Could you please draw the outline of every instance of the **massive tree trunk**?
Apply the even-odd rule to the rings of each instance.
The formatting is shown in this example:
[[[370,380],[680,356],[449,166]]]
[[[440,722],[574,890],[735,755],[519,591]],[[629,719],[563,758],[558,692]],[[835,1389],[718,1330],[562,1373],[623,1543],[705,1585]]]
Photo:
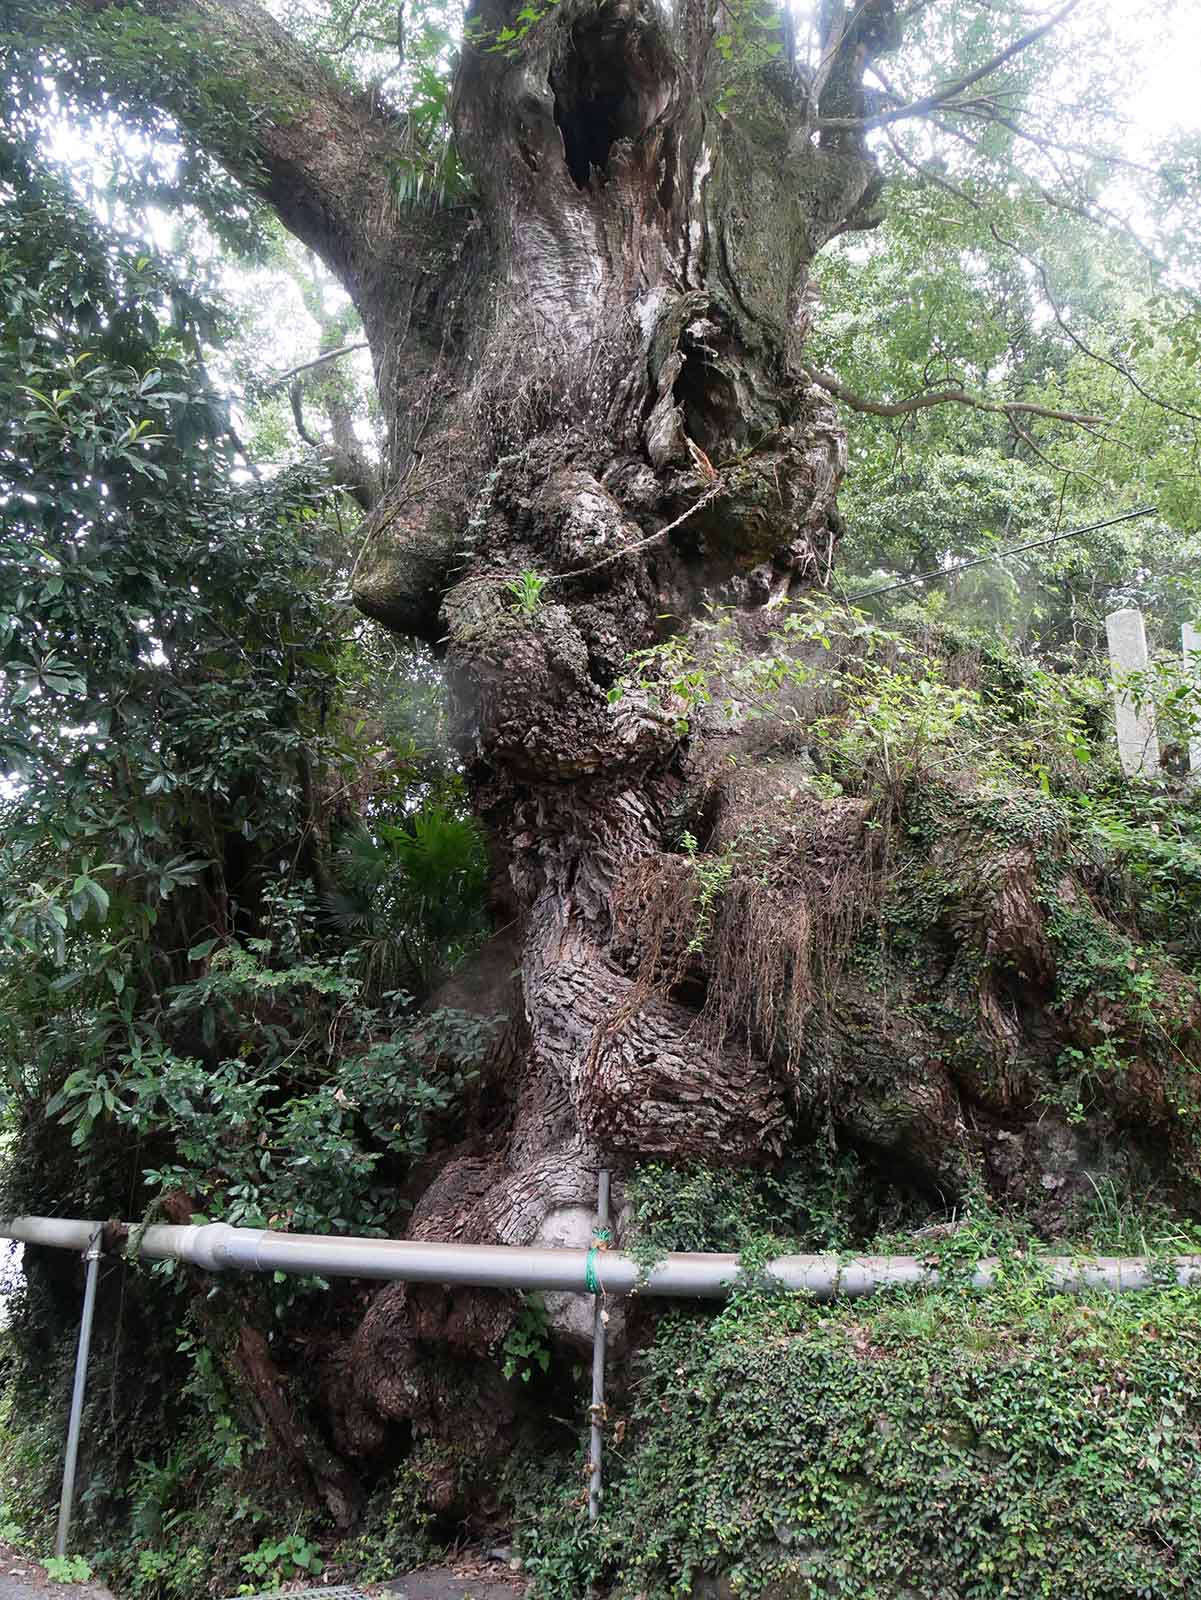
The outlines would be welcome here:
[[[681,784],[681,745],[670,706],[608,695],[629,652],[650,645],[707,599],[759,604],[827,573],[838,531],[834,497],[844,463],[844,436],[828,400],[800,379],[794,359],[805,330],[808,271],[817,249],[838,231],[871,224],[879,185],[873,164],[860,149],[821,149],[806,131],[814,113],[804,86],[779,56],[759,71],[726,67],[704,8],[563,3],[511,53],[487,46],[508,19],[498,6],[477,14],[479,47],[465,51],[456,93],[458,144],[481,194],[469,215],[444,220],[444,281],[417,294],[411,324],[397,329],[393,285],[373,285],[360,299],[393,429],[390,486],[376,512],[355,586],[359,605],[393,629],[422,634],[444,649],[456,734],[492,844],[498,903],[523,926],[522,995],[531,1040],[515,1086],[516,1131],[472,1225],[513,1242],[536,1233],[549,1202],[588,1204],[600,1154],[740,1155],[784,1119],[768,1070],[751,1090],[743,1059],[697,1050],[685,1009],[655,1004],[615,1026],[631,981],[610,955],[613,887],[633,862],[662,849]]]
[[[860,137],[816,134],[818,115],[851,114],[870,52],[891,42],[891,0],[868,0],[848,31],[833,7],[824,68],[814,84],[793,64],[787,30],[689,0],[564,0],[506,48],[513,7],[490,0],[475,11],[454,90],[454,131],[479,199],[429,218],[402,214],[349,256],[307,231],[357,296],[390,425],[387,488],[371,519],[354,589],[360,607],[391,629],[428,638],[444,654],[455,738],[490,842],[498,919],[512,927],[522,1037],[503,1062],[512,1123],[504,1144],[450,1159],[414,1211],[413,1232],[513,1244],[588,1242],[597,1168],[647,1157],[755,1162],[787,1145],[797,1105],[785,1071],[751,1030],[699,1030],[698,1003],[642,980],[615,904],[634,873],[674,849],[699,769],[679,731],[679,710],[659,695],[610,695],[628,657],[682,626],[707,602],[757,608],[828,577],[840,528],[834,497],[845,466],[845,434],[829,398],[805,381],[796,360],[808,327],[810,268],[819,249],[841,232],[875,226],[881,182]],[[441,1380],[415,1354],[423,1335],[476,1350],[495,1340],[509,1313],[491,1296],[436,1297],[399,1288],[384,1292],[332,1380],[345,1448],[369,1449],[384,1418],[444,1426]],[[579,1312],[564,1298],[554,1318],[564,1336],[579,1331]]]
[[[362,304],[394,430],[391,478],[355,588],[360,606],[391,628],[423,634],[444,650],[456,738],[491,842],[498,910],[520,929],[520,996],[529,1042],[511,1068],[512,1130],[505,1147],[445,1168],[416,1212],[414,1228],[506,1243],[587,1242],[597,1167],[647,1156],[752,1161],[785,1144],[793,1111],[784,1074],[756,1048],[698,1032],[696,1008],[671,993],[642,991],[628,952],[616,952],[615,897],[633,869],[675,847],[691,773],[672,705],[648,695],[609,695],[629,653],[652,645],[710,601],[757,607],[828,575],[839,530],[835,496],[845,463],[845,436],[828,399],[802,379],[796,358],[806,331],[810,264],[835,234],[874,225],[880,185],[874,163],[855,138],[819,143],[811,88],[791,66],[786,36],[687,2],[668,12],[648,0],[565,0],[514,49],[491,48],[509,16],[499,4],[480,8],[456,84],[456,135],[481,199],[447,246],[451,291],[435,333],[398,348],[391,309]],[[859,74],[890,6],[869,3],[840,47]],[[845,109],[854,74],[828,73],[824,111]]]
[[[814,970],[815,950],[852,937],[878,871],[882,820],[860,802],[819,803],[781,759],[733,736],[686,737],[667,691],[611,693],[631,652],[654,646],[711,603],[736,608],[753,641],[757,614],[829,575],[840,530],[836,499],[847,447],[833,402],[801,373],[814,258],[833,237],[877,223],[880,176],[854,124],[870,59],[896,43],[892,0],[828,6],[820,66],[797,68],[786,29],[760,25],[755,8],[678,0],[562,0],[513,38],[515,2],[481,0],[453,90],[454,130],[477,198],[431,212],[397,206],[389,177],[407,159],[404,121],[314,66],[250,0],[154,0],[155,11],[274,87],[250,150],[188,103],[172,105],[342,278],[363,315],[388,425],[387,462],[354,583],[359,606],[390,629],[429,639],[444,656],[455,737],[490,844],[500,939],[470,1001],[512,1017],[489,1068],[511,1111],[504,1141],[451,1154],[413,1211],[414,1234],[516,1244],[587,1242],[598,1167],[642,1159],[762,1162],[826,1120],[948,1196],[981,1164],[1015,1192],[1082,1167],[1073,1139],[1040,1106],[1031,1067],[1089,1031],[1082,1007],[1051,1013],[1054,967],[1032,853],[988,852],[967,832],[930,869],[950,887],[929,916],[924,973],[889,991]],[[510,1313],[499,1296],[384,1290],[327,1384],[343,1449],[369,1453],[390,1421],[453,1433],[465,1414],[445,1365],[422,1360],[422,1347],[476,1352],[495,1343]],[[715,857],[759,817],[770,819],[769,861],[724,904],[711,955],[695,951],[696,877],[678,852],[687,825]],[[939,1022],[922,983],[972,995],[973,1013]],[[1096,908],[1069,882],[1062,891],[1086,924]],[[567,1302],[553,1309],[563,1335],[580,1331]],[[947,1038],[962,1023],[976,1044]]]
[[[391,298],[361,300],[393,429],[390,486],[374,516],[355,591],[360,607],[392,629],[425,635],[444,655],[457,742],[491,846],[497,912],[513,940],[522,1033],[504,1060],[512,1126],[503,1145],[448,1160],[414,1212],[414,1232],[515,1244],[588,1242],[597,1168],[652,1158],[760,1163],[832,1126],[950,1200],[978,1175],[1033,1204],[1080,1184],[1097,1151],[1043,1101],[1061,1050],[1088,1042],[1087,1007],[1058,1006],[1038,851],[973,833],[969,804],[930,860],[947,889],[916,941],[922,952],[876,989],[837,960],[880,897],[879,841],[901,818],[857,801],[822,804],[803,783],[788,789],[780,753],[729,731],[681,735],[680,709],[664,689],[610,694],[631,652],[653,646],[713,603],[737,610],[750,649],[777,601],[828,579],[840,530],[835,498],[847,457],[840,418],[800,369],[815,256],[835,235],[876,225],[881,183],[860,133],[815,126],[861,113],[863,71],[896,40],[891,0],[828,9],[822,61],[814,76],[794,68],[787,33],[694,0],[564,0],[507,50],[500,39],[512,9],[491,0],[478,8],[455,90],[455,130],[479,203],[446,223],[436,290],[425,283],[399,342]],[[361,1330],[351,1364],[359,1411],[447,1426],[447,1409],[419,1378],[422,1337],[483,1350],[505,1324],[496,1297],[434,1296],[389,1290]],[[757,880],[733,885],[698,954],[698,873],[679,853],[685,826],[717,862],[760,824]],[[1162,1127],[1150,1089],[1125,1109]],[[553,1307],[561,1335],[579,1334],[578,1307]],[[1088,895],[1065,877],[1055,892],[1094,915]],[[1176,1036],[1186,1043],[1198,1019],[1181,1014]]]

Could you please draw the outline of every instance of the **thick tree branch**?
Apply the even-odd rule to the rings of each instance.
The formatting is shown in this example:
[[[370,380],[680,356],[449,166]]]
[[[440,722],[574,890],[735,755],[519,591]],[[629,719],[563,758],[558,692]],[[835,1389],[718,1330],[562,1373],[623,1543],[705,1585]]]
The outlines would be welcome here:
[[[352,418],[347,407],[335,398],[327,399],[326,409],[330,419],[332,438],[327,440],[309,430],[304,415],[304,378],[296,377],[290,385],[289,397],[295,425],[299,436],[305,444],[320,452],[327,462],[333,479],[343,486],[364,512],[370,512],[379,500],[380,486],[378,473],[365,456],[354,435]]]
[[[811,90],[812,101],[815,106],[819,104],[838,55],[844,44],[847,34],[845,0],[835,0],[830,9],[830,17],[827,33],[823,42],[822,57],[816,69]]]
[[[389,172],[401,143],[403,124],[369,96],[346,85],[305,49],[254,0],[149,0],[146,9],[161,22],[188,35],[187,44],[205,69],[185,86],[164,70],[152,47],[118,92],[165,109],[237,178],[276,212],[285,226],[331,267],[357,303],[366,277],[393,248],[396,232],[389,188]],[[201,86],[207,74],[245,97],[245,115],[231,116],[225,103],[216,108]],[[114,0],[77,0],[69,9],[82,13],[119,12]]]
[[[305,422],[303,408],[303,386],[298,379],[290,386],[289,397],[296,429],[301,440],[312,448],[324,449],[323,441],[308,429]]]
[[[924,116],[937,109],[950,109],[964,91],[992,75],[1048,34],[1079,6],[1082,0],[1069,0],[1050,19],[1025,33],[981,66],[953,82],[943,86],[908,104],[861,118],[823,118],[816,124],[818,131],[867,131],[903,120]]]

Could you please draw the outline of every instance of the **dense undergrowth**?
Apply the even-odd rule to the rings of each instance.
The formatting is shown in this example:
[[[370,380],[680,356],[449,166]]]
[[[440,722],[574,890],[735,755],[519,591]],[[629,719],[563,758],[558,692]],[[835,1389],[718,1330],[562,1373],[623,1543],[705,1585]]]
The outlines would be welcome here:
[[[760,1172],[654,1164],[629,1175],[624,1240],[648,1263],[670,1248],[740,1251],[746,1287],[721,1313],[632,1306],[629,1355],[612,1363],[606,1514],[591,1533],[581,1481],[585,1376],[572,1357],[549,1349],[536,1303],[487,1359],[516,1393],[521,1419],[503,1482],[482,1480],[472,1456],[413,1438],[373,1463],[353,1520],[337,1529],[319,1489],[296,1498],[298,1463],[282,1457],[239,1359],[242,1328],[268,1330],[272,1363],[301,1419],[321,1414],[320,1363],[363,1309],[354,1286],[239,1280],[214,1286],[113,1265],[107,1271],[88,1414],[78,1542],[113,1585],[140,1600],[186,1600],[317,1575],[360,1581],[392,1574],[464,1537],[509,1526],[539,1600],[586,1594],[593,1583],[631,1599],[709,1593],[884,1600],[1189,1594],[1201,1573],[1194,1471],[1201,1414],[1201,1296],[1171,1287],[1121,1299],[1052,1297],[1039,1280],[1038,1251],[1168,1253],[1201,1249],[1188,1162],[1198,1120],[1195,1056],[1172,1022],[1201,963],[1198,799],[1174,776],[1130,785],[1108,754],[1107,684],[971,638],[915,632],[911,673],[891,631],[869,676],[853,654],[802,747],[800,804],[820,810],[870,800],[891,851],[869,874],[866,908],[814,970],[887,983],[894,1008],[930,1002],[898,984],[974,862],[1000,847],[1034,861],[1062,1018],[1081,1017],[1092,1038],[1052,1043],[1016,1090],[1043,1121],[1092,1139],[1062,1187],[1000,1197],[986,1163],[977,1161],[952,1199],[834,1128],[837,1110],[785,1159]],[[52,1074],[14,1128],[5,1177],[8,1204],[130,1214],[157,1196],[233,1221],[391,1231],[407,1165],[472,1116],[480,1025],[448,1015],[418,1024],[378,974],[379,950],[331,920],[310,891],[266,887],[257,931],[201,950],[160,1005],[164,1038],[96,1059],[85,1082]],[[5,1518],[20,1535],[46,1545],[80,1288],[75,1262],[40,1260],[1,1356]],[[949,1274],[944,1290],[824,1308],[765,1294],[755,1264],[786,1249],[929,1253]],[[680,852],[697,883],[692,934],[702,955],[738,877],[770,881],[771,845]],[[1123,1110],[1123,1084],[1148,1061],[1160,1063],[1165,1087],[1158,1164]],[[969,1039],[978,969],[967,962],[963,991],[913,1023]],[[981,1254],[1005,1258],[1002,1288],[975,1297],[957,1275]],[[1089,888],[1076,905],[1059,890],[1066,862]],[[305,1449],[329,1448],[308,1422]]]
[[[1130,785],[1108,755],[1107,684],[972,639],[919,632],[909,672],[895,632],[880,640],[880,670],[853,655],[802,746],[800,804],[819,810],[870,800],[890,847],[842,949],[819,953],[816,972],[887,982],[894,1007],[928,1003],[895,981],[956,895],[965,868],[999,846],[1033,860],[1062,1017],[1095,1030],[1084,1042],[1056,1041],[1017,1090],[1048,1124],[1100,1134],[1061,1188],[1002,1198],[979,1161],[951,1200],[874,1149],[835,1134],[836,1111],[785,1159],[760,1172],[653,1164],[629,1176],[626,1242],[649,1263],[666,1249],[726,1249],[744,1254],[746,1287],[721,1313],[632,1307],[629,1358],[613,1363],[606,1515],[591,1533],[581,1479],[584,1374],[571,1357],[547,1348],[536,1304],[487,1359],[517,1394],[522,1417],[505,1477],[483,1487],[472,1457],[408,1438],[372,1464],[353,1520],[337,1529],[319,1488],[296,1498],[298,1463],[282,1457],[241,1359],[241,1329],[262,1329],[298,1417],[320,1415],[320,1363],[363,1309],[354,1286],[239,1280],[214,1286],[113,1265],[105,1275],[77,1536],[105,1577],[138,1600],[185,1600],[315,1576],[382,1578],[468,1535],[512,1526],[536,1597],[576,1597],[598,1583],[616,1595],[661,1600],[723,1581],[733,1595],[901,1600],[1189,1594],[1201,1574],[1194,1463],[1201,1441],[1201,1296],[1169,1287],[1119,1300],[1048,1295],[1035,1262],[1039,1249],[1164,1254],[1201,1248],[1188,1164],[1199,1112],[1190,1035],[1171,1032],[1201,963],[1198,800],[1175,776]],[[473,1116],[480,1024],[448,1014],[418,1022],[381,975],[373,928],[333,921],[312,890],[265,884],[255,931],[204,943],[159,1004],[161,1037],[96,1055],[86,1078],[28,1079],[6,1166],[6,1204],[119,1214],[184,1196],[187,1213],[284,1226],[393,1231],[408,1165]],[[79,1301],[76,1263],[39,1260],[1,1357],[4,1517],[21,1536],[46,1543]],[[765,1294],[754,1267],[775,1250],[929,1252],[949,1273],[943,1291],[826,1308]],[[691,934],[703,956],[732,883],[771,879],[772,845],[680,853],[698,883]],[[1162,1067],[1165,1163],[1137,1146],[1121,1088],[1149,1060]],[[968,963],[962,997],[914,1023],[968,1039],[978,970]],[[985,1253],[1007,1262],[1001,1289],[978,1298],[956,1276]],[[1075,905],[1059,891],[1066,862],[1089,888]],[[59,1020],[92,991],[84,980],[66,989]],[[305,1449],[329,1449],[309,1421]],[[87,949],[84,919],[66,947]]]
[[[952,1218],[859,1157],[816,1148],[774,1174],[648,1165],[631,1181],[632,1235],[648,1264],[666,1249],[726,1249],[742,1253],[741,1288],[721,1311],[632,1302],[630,1352],[610,1368],[605,1515],[590,1531],[582,1476],[583,1368],[537,1358],[538,1316],[525,1320],[532,1341],[493,1354],[529,1408],[506,1471],[465,1524],[431,1510],[430,1487],[473,1465],[419,1445],[381,1473],[356,1528],[339,1534],[317,1507],[296,1503],[293,1476],[219,1356],[243,1319],[277,1318],[280,1368],[304,1388],[297,1324],[317,1316],[327,1332],[348,1300],[346,1288],[238,1284],[223,1289],[215,1318],[185,1285],[138,1271],[136,1294],[115,1265],[101,1294],[98,1348],[88,1406],[78,1545],[122,1594],[179,1600],[314,1576],[361,1582],[396,1574],[469,1535],[509,1526],[538,1600],[602,1592],[654,1600],[705,1592],[748,1596],[955,1600],[1014,1595],[1161,1596],[1190,1593],[1201,1567],[1195,1462],[1201,1443],[1201,1293],[1173,1288],[1168,1256],[1201,1248],[1201,1230],[1154,1196],[1120,1198],[1099,1184],[1079,1206],[1071,1238],[1045,1239],[976,1192]],[[1,1346],[4,1517],[10,1536],[47,1547],[78,1310],[77,1273],[37,1271]],[[769,1290],[757,1270],[776,1251],[799,1250],[918,1252],[943,1271],[943,1288],[823,1307]],[[1163,1286],[1137,1295],[1070,1298],[1048,1292],[1037,1261],[1045,1248],[1082,1254],[1141,1251],[1164,1260]],[[1000,1287],[983,1296],[967,1287],[969,1269],[984,1255],[1001,1259]]]
[[[523,1558],[538,1598],[601,1591],[649,1600],[694,1594],[809,1600],[834,1594],[862,1600],[974,1600],[1006,1596],[1160,1597],[1193,1592],[1201,1572],[1195,1463],[1201,1443],[1201,1291],[1177,1287],[1170,1255],[1201,1249],[1201,1229],[1152,1196],[1121,1200],[1099,1183],[1077,1207],[1071,1238],[1047,1239],[976,1192],[953,1219],[930,1223],[920,1195],[890,1186],[857,1157],[819,1152],[771,1177],[702,1168],[644,1167],[632,1187],[633,1208],[647,1257],[668,1249],[718,1248],[742,1252],[741,1286],[721,1311],[683,1308],[638,1318],[627,1380],[609,1402],[606,1506],[597,1530],[587,1528],[581,1491],[566,1466],[524,1461],[510,1475]],[[919,1253],[942,1273],[937,1292],[905,1290],[824,1306],[774,1290],[757,1267],[787,1249]],[[1160,1286],[1140,1294],[1067,1296],[1049,1291],[1039,1258],[1050,1249],[1081,1256],[1139,1251],[1163,1262]],[[999,1262],[998,1286],[985,1295],[970,1289],[970,1270],[985,1256]]]
[[[0,137],[0,644],[0,1213],[204,1220],[319,1231],[398,1232],[412,1203],[405,1181],[432,1144],[455,1137],[479,1115],[486,1020],[426,1004],[435,985],[486,933],[484,849],[441,735],[430,660],[369,630],[344,601],[354,507],[313,460],[265,478],[244,469],[224,398],[205,366],[231,327],[203,275],[95,222],[72,190],[7,126]],[[107,1264],[102,1278],[75,1537],[118,1585],[137,1594],[198,1594],[312,1569],[308,1535],[347,1487],[317,1429],[316,1357],[361,1311],[357,1291],[283,1279],[213,1284]],[[0,1345],[0,1524],[44,1546],[56,1484],[79,1301],[79,1262],[30,1251],[27,1284]]]

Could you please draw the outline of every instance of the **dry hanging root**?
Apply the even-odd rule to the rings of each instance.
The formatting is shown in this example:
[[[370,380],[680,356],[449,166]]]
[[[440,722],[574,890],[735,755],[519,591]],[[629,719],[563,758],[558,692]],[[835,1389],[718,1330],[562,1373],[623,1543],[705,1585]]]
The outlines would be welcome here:
[[[816,999],[812,967],[813,923],[807,898],[803,893],[786,894],[752,880],[734,881],[723,895],[712,937],[708,942],[709,984],[699,1020],[711,1039],[722,1044],[741,1034],[767,1058],[792,1073],[804,1038],[805,1023]]]
[[[613,955],[633,970],[633,981],[619,1009],[594,1038],[589,1065],[654,996],[694,1005],[699,1036],[714,1047],[741,1047],[768,1060],[791,1076],[796,1071],[812,1009],[829,1001],[843,960],[877,907],[888,872],[878,857],[889,826],[867,829],[869,805],[862,801],[814,801],[782,828],[778,804],[750,815],[740,806],[738,830],[727,835],[723,848],[701,855],[659,855],[639,861],[624,876],[615,894]]]
[[[719,1047],[736,1040],[792,1069],[803,1038],[805,1019],[815,999],[811,968],[812,920],[804,895],[788,895],[753,879],[732,878],[718,893],[716,906],[708,905],[694,861],[687,858],[661,856],[638,863],[624,878],[615,898],[615,949],[628,952],[637,963],[634,980],[621,1006],[594,1038],[590,1066],[619,1032],[655,996],[665,996],[694,984],[703,985],[704,998],[697,1012],[697,1026],[706,1040]]]

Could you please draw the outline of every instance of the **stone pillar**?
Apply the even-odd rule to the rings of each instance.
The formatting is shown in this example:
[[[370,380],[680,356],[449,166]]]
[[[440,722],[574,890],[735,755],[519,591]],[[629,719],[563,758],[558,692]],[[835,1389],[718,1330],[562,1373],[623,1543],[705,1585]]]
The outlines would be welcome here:
[[[1191,624],[1185,624],[1182,631],[1182,645],[1186,675],[1191,674],[1198,691],[1198,715],[1201,715],[1201,629]],[[1193,735],[1189,745],[1190,772],[1201,777],[1201,728]]]
[[[1114,697],[1118,752],[1124,772],[1129,776],[1146,776],[1158,774],[1160,767],[1160,754],[1153,707],[1146,705],[1140,710],[1129,695],[1115,688]],[[1117,678],[1134,671],[1145,671],[1149,663],[1143,615],[1138,609],[1130,608],[1111,613],[1106,620],[1111,667]]]

